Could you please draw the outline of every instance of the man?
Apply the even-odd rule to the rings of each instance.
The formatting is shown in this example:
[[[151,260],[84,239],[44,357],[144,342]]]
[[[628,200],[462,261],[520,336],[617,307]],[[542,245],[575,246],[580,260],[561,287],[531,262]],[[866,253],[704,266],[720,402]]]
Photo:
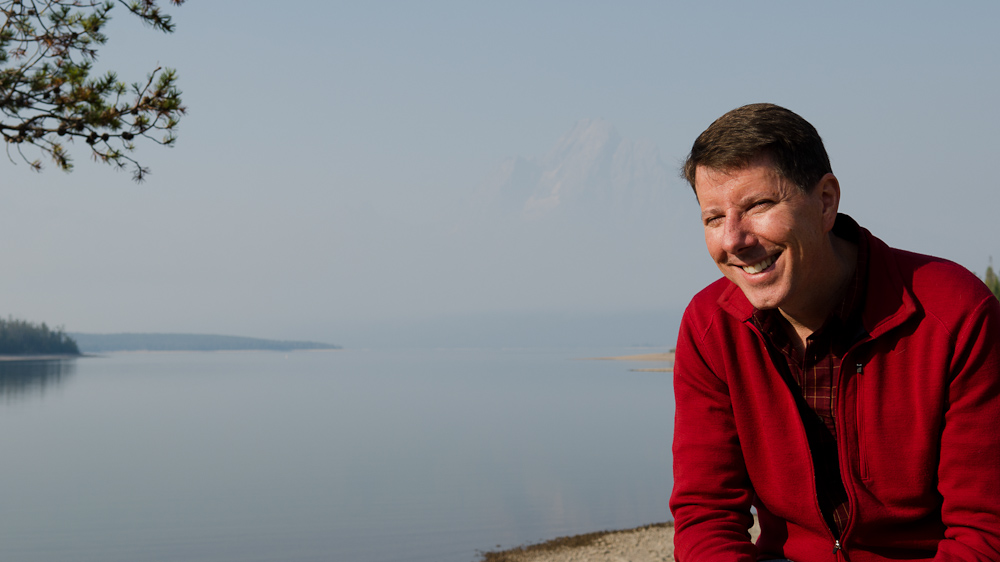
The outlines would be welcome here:
[[[974,275],[952,262],[890,248],[839,210],[840,187],[817,131],[796,113],[768,103],[737,108],[719,119],[697,138],[683,170],[699,202],[708,251],[724,276],[695,296],[683,316],[675,358],[674,489],[669,503],[675,520],[675,552],[679,562],[789,560],[797,562],[919,560],[1000,561],[1000,303]],[[751,506],[756,507],[762,532],[756,544],[750,541]]]

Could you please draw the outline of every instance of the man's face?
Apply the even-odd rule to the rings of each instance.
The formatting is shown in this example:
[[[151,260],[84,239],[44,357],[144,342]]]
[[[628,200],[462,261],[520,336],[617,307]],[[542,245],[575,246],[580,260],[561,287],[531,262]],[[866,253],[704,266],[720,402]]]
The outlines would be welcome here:
[[[793,317],[812,314],[816,307],[812,293],[816,288],[826,286],[822,278],[829,275],[834,264],[829,232],[832,228],[839,199],[839,186],[832,175],[826,175],[812,193],[807,194],[773,170],[768,159],[759,159],[744,169],[723,172],[700,166],[696,169],[695,182],[708,251],[723,274],[740,288],[752,304],[759,309],[777,308]]]

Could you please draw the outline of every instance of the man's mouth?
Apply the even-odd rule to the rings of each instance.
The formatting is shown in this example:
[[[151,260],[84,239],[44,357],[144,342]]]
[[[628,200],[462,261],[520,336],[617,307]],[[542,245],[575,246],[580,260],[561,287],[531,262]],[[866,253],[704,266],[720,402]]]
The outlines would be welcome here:
[[[742,269],[746,272],[750,274],[755,274],[759,273],[773,264],[776,259],[777,255],[766,257],[763,261],[751,266],[743,266]]]

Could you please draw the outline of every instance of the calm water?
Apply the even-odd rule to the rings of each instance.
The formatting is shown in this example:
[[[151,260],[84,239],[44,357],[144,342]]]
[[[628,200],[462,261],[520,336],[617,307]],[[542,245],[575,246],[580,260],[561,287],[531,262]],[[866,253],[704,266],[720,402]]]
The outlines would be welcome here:
[[[602,529],[630,527],[669,519],[670,439],[673,410],[669,373],[629,372],[645,364],[575,359],[650,350],[593,349],[589,350],[347,351],[320,353],[214,353],[124,354],[54,363],[0,364],[0,560],[51,562],[215,561],[473,562],[480,551]]]

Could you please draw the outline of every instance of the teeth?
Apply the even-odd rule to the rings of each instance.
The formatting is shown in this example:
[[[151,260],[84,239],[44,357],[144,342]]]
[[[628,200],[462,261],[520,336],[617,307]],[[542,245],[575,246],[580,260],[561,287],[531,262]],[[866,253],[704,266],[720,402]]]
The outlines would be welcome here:
[[[756,274],[770,266],[774,262],[775,258],[773,257],[769,257],[761,262],[753,266],[744,266],[742,269],[746,272],[752,274]]]

